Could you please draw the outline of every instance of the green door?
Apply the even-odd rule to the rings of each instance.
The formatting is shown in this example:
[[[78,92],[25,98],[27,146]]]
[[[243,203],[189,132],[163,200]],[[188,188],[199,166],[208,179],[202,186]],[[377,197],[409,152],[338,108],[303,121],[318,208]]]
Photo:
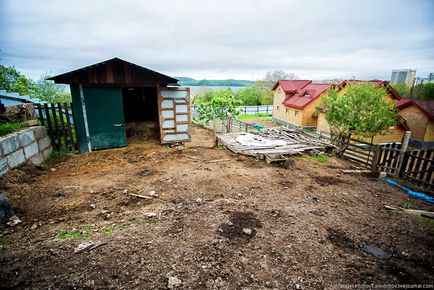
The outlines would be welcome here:
[[[122,92],[122,88],[97,88],[85,87],[83,89],[89,133],[91,149],[93,150],[118,147],[122,147],[127,145],[126,136],[124,116],[123,111]]]

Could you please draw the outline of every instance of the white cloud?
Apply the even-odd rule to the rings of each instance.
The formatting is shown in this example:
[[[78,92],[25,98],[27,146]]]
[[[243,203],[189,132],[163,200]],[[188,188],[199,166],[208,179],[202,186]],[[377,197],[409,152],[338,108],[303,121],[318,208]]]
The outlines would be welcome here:
[[[269,69],[280,68],[293,72],[304,78],[348,78],[354,76],[365,79],[388,79],[393,68],[415,68],[421,77],[434,70],[433,2],[429,0],[403,1],[308,1],[254,0],[172,1],[166,0],[150,1],[43,1],[5,0],[0,2],[0,33],[1,63],[14,66],[35,78],[45,72],[60,73],[117,56],[173,76],[191,76],[197,78],[259,78]]]

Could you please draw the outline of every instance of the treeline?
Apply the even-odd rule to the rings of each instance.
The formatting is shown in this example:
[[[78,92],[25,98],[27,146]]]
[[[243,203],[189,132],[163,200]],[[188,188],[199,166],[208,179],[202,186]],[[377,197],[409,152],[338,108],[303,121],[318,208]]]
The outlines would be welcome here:
[[[176,77],[179,81],[180,85],[185,86],[228,86],[226,87],[234,86],[232,87],[241,86],[248,86],[253,84],[254,82],[247,80],[237,80],[233,79],[217,80],[209,80],[205,79],[201,80],[196,80],[192,78],[184,77]]]
[[[39,79],[35,81],[21,73],[14,66],[7,67],[0,64],[0,90],[5,90],[9,92],[19,93],[22,96],[27,96],[51,103],[58,102],[71,102],[71,97],[70,93],[66,92],[64,85],[59,85],[47,80],[50,76],[47,74],[42,75]]]
[[[262,89],[258,88],[258,86],[254,84],[246,87],[239,91],[235,92],[231,88],[219,89],[214,89],[204,88],[191,97],[194,99],[192,100],[193,104],[203,104],[209,102],[214,98],[224,96],[232,95],[235,99],[239,100],[241,105],[249,106],[262,105],[272,105],[273,101],[273,92],[269,89]]]
[[[407,85],[407,84],[403,83],[399,83],[399,84],[392,85],[392,86],[399,95],[403,98],[411,98],[425,100],[433,100],[434,98],[434,83],[432,83],[418,84],[413,87]]]

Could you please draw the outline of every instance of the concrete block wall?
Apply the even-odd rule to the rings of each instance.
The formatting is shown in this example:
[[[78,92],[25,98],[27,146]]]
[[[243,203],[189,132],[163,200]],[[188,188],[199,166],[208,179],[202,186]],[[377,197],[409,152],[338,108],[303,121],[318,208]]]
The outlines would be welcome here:
[[[37,126],[24,129],[20,131],[9,134],[0,138],[0,175],[3,175],[11,169],[28,162],[35,164],[40,164],[49,157],[52,151],[52,147],[45,126]]]

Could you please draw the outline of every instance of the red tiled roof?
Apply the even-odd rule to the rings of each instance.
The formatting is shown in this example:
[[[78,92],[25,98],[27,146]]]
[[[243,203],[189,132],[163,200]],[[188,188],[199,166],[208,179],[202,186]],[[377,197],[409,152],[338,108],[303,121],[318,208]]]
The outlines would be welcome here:
[[[427,114],[430,119],[434,119],[434,100],[429,100],[409,99],[400,99],[402,100],[398,100],[397,108],[400,109],[407,107],[407,106],[412,104],[418,107],[424,112]]]
[[[336,85],[337,88],[341,88],[347,85],[350,85],[355,83],[364,82],[369,82],[376,85],[380,85],[385,87],[392,95],[395,99],[400,100],[401,98],[399,95],[387,81],[375,80],[366,81],[356,80],[345,80],[340,83],[341,84]]]
[[[273,91],[279,84],[286,94],[291,94],[291,96],[285,99],[282,103],[283,105],[299,109],[302,109],[333,85],[329,84],[319,83],[313,83],[309,80],[280,80],[276,82],[273,88]]]

